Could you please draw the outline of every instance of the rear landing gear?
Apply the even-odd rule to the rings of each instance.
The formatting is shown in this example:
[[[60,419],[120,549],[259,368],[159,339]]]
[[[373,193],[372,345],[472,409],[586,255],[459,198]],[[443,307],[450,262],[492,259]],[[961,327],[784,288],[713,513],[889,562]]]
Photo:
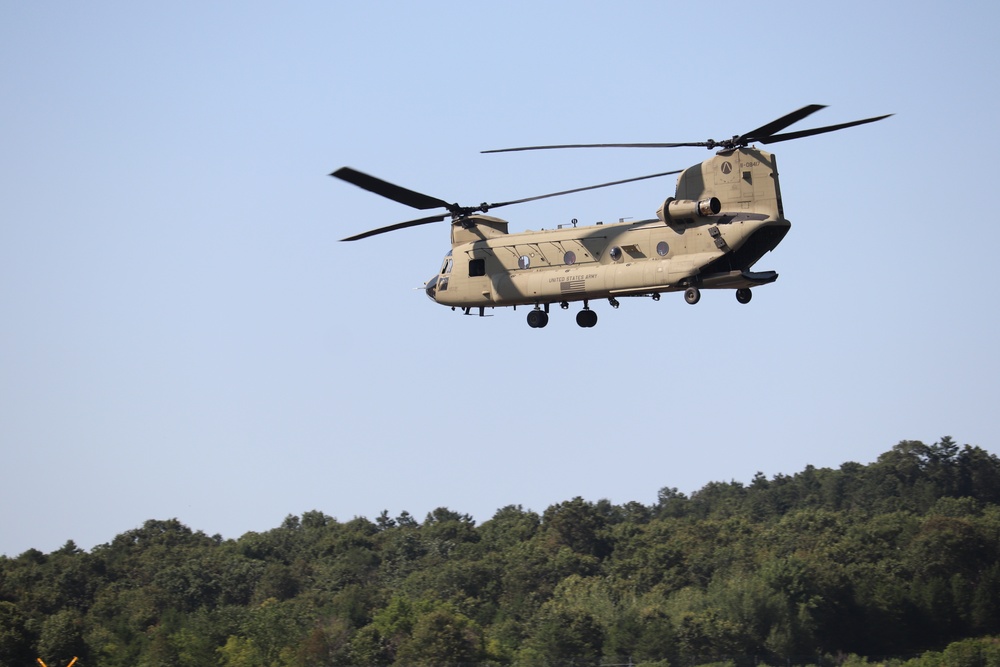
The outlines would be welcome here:
[[[701,297],[699,289],[695,287],[688,287],[684,293],[684,298],[687,303],[693,305],[698,303]]]
[[[748,288],[741,288],[736,290],[736,298],[738,302],[742,304],[746,304],[750,302],[752,298],[752,291]]]

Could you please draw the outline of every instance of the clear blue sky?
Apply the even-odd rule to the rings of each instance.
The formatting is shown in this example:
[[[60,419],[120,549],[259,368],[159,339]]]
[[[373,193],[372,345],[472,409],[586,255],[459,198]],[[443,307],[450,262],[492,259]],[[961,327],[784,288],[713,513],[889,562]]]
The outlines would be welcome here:
[[[316,509],[341,519],[407,511],[419,518],[440,505],[487,521],[499,507],[515,503],[537,511],[575,496],[651,504],[663,486],[689,493],[708,483],[872,460],[904,438],[933,442],[944,435],[1000,453],[995,266],[1000,230],[994,211],[1000,11],[995,3],[766,2],[532,2],[345,3],[2,3],[0,21],[0,554],[56,550],[69,538],[88,550],[152,518],[177,518],[192,528],[229,538],[278,526],[286,515]],[[895,112],[885,122],[775,146],[791,233],[757,268],[781,274],[743,307],[727,292],[707,292],[695,308],[676,295],[597,306],[601,323],[586,331],[558,309],[546,330],[528,329],[523,311],[497,310],[492,318],[463,317],[413,291],[436,271],[448,246],[447,225],[421,227],[346,245],[343,236],[414,217],[414,211],[326,176],[344,164],[452,202],[500,201],[684,167],[710,157],[703,149],[481,155],[481,149],[537,143],[700,140],[737,135],[811,102],[831,105],[793,130]],[[502,209],[514,230],[652,216],[674,184],[667,178]]]

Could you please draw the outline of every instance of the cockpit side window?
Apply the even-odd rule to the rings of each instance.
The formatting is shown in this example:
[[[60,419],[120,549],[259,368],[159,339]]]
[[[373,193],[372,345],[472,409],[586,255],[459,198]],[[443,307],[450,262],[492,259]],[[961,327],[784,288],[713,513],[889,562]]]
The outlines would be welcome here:
[[[450,274],[452,270],[453,266],[453,260],[451,257],[447,257],[443,265],[440,274]]]
[[[485,258],[479,258],[477,259],[471,259],[469,263],[469,277],[486,276],[485,262]]]

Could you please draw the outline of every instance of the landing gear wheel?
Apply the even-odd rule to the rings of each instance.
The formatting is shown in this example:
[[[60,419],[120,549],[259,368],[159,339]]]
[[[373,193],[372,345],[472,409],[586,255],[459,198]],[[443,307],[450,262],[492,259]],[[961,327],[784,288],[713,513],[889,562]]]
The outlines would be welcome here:
[[[752,291],[748,288],[741,288],[736,290],[736,298],[738,302],[742,304],[746,304],[750,302],[752,298]]]
[[[685,290],[684,295],[685,301],[689,304],[693,305],[699,302],[700,298],[700,290],[695,287],[690,287]]]
[[[582,310],[577,313],[576,320],[578,325],[583,328],[592,328],[597,324],[598,317],[596,312],[588,309]]]
[[[527,322],[530,328],[544,328],[548,322],[548,314],[540,309],[536,309],[529,312],[527,316]]]

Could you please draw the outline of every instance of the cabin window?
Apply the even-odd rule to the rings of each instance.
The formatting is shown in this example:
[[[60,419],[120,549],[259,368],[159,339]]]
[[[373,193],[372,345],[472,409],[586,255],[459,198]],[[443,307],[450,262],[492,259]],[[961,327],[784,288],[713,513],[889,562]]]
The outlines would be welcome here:
[[[664,241],[660,241],[657,245],[656,249],[658,254],[661,256],[666,256],[669,252],[669,247],[668,243]]]
[[[611,248],[610,252],[610,256],[613,261],[617,261],[621,259],[622,255],[622,249],[616,246]]]
[[[485,260],[484,258],[479,258],[470,260],[469,265],[469,277],[486,276]]]
[[[572,251],[567,251],[564,255],[564,263],[567,265],[573,265],[576,261],[576,254]]]
[[[521,269],[525,269],[529,268],[530,264],[530,258],[526,255],[521,255],[518,260],[518,267]]]

